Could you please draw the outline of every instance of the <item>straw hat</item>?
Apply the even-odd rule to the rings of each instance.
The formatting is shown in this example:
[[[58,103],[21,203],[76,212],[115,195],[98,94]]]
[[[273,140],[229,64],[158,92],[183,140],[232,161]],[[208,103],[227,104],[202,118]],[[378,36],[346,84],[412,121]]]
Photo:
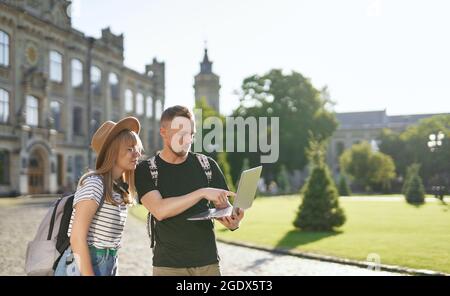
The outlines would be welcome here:
[[[96,166],[96,170],[100,167],[104,159],[104,156],[106,149],[114,138],[123,130],[128,130],[133,131],[137,134],[139,134],[140,128],[140,124],[138,120],[134,117],[126,117],[116,123],[112,121],[107,121],[102,124],[94,134],[91,142],[91,146],[94,151],[97,155]]]

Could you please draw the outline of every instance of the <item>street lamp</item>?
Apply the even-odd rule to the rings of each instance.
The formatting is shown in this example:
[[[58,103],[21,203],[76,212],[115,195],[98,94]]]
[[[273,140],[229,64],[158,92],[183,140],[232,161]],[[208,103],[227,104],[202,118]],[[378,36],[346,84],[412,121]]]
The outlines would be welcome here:
[[[431,152],[434,152],[442,146],[442,144],[444,137],[445,137],[443,132],[441,131],[440,131],[436,134],[430,134],[429,136],[429,140],[427,144]],[[439,199],[443,202],[444,202],[443,198],[445,194],[446,189],[444,185],[440,185],[438,184],[431,187],[433,193],[434,193],[435,197]],[[438,175],[437,182],[440,183],[439,173]]]
[[[444,133],[441,131],[440,131],[436,134],[430,134],[429,136],[429,140],[427,144],[431,151],[432,152],[439,148],[438,147],[442,146],[442,141],[444,138]]]

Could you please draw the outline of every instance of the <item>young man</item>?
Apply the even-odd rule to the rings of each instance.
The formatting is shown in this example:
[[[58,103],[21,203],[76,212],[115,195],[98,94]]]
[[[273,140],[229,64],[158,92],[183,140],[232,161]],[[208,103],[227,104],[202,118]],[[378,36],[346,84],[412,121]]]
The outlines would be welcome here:
[[[135,183],[138,194],[139,200],[155,218],[155,225],[152,235],[155,239],[153,263],[153,275],[220,275],[219,259],[214,232],[214,225],[212,220],[190,221],[186,219],[207,209],[210,201],[219,209],[228,206],[228,196],[236,195],[229,191],[223,175],[217,163],[211,158],[207,158],[211,171],[211,178],[209,182],[205,171],[196,155],[189,151],[195,131],[195,125],[193,115],[185,106],[175,106],[167,109],[162,114],[160,124],[160,134],[163,139],[163,148],[160,154],[155,157],[158,176],[156,185],[152,177],[148,161],[142,161],[138,166],[135,172]],[[237,229],[244,214],[242,210],[234,216],[217,219],[230,230]]]

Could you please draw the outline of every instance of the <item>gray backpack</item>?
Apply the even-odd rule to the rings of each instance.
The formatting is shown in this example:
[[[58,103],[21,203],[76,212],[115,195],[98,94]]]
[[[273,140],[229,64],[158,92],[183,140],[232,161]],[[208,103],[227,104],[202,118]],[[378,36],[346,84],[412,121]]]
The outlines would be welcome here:
[[[212,173],[210,165],[207,156],[198,153],[194,153],[202,168],[206,176],[208,184],[208,187],[212,179]],[[147,216],[147,232],[149,236],[151,248],[154,248],[155,244],[155,228],[156,220],[153,215],[149,212]],[[147,160],[152,179],[156,189],[158,187],[158,169],[156,163],[156,155]],[[209,201],[208,204],[209,207]]]
[[[46,214],[40,224],[33,240],[28,243],[25,260],[25,271],[28,276],[53,276],[56,267],[63,253],[70,246],[70,238],[67,234],[73,210],[74,193],[70,195],[62,197],[55,201]],[[105,189],[103,195],[96,213],[102,207],[105,197]]]

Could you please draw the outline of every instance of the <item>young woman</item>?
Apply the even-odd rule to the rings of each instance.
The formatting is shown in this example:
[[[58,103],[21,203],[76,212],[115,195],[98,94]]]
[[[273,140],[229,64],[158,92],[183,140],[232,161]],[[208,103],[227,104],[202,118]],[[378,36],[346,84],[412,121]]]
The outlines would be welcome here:
[[[74,207],[68,232],[70,239],[70,245],[61,258],[55,271],[55,276],[74,275],[118,275],[118,256],[117,252],[121,245],[122,235],[127,216],[127,208],[134,203],[135,190],[134,181],[134,172],[139,158],[143,149],[141,141],[138,136],[140,129],[139,121],[133,117],[127,117],[118,122],[106,121],[94,134],[91,145],[97,155],[96,166],[95,170],[87,173],[81,177],[74,197],[73,206]]]

